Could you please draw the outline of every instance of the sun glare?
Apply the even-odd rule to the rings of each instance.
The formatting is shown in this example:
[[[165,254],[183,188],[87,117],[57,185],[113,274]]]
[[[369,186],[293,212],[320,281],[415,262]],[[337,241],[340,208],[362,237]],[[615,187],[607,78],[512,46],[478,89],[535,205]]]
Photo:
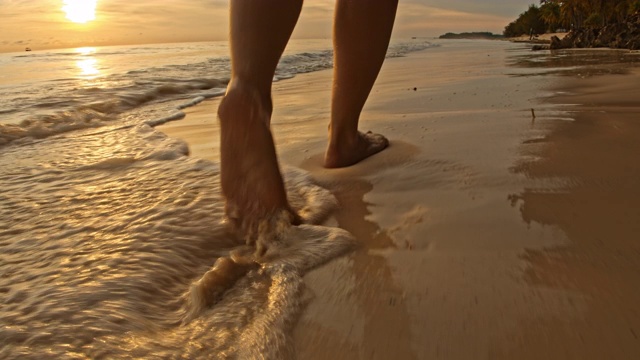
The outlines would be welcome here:
[[[97,67],[97,60],[92,58],[88,58],[90,59],[79,60],[75,63],[80,70],[80,75],[84,76],[85,77],[91,77],[95,75],[98,75],[100,72]]]
[[[66,14],[66,18],[71,21],[77,23],[85,23],[91,21],[95,19],[95,12],[97,0],[63,0],[63,5],[62,9]]]
[[[79,48],[76,48],[75,51],[77,53],[84,56],[93,54],[98,50],[94,47],[83,47]]]

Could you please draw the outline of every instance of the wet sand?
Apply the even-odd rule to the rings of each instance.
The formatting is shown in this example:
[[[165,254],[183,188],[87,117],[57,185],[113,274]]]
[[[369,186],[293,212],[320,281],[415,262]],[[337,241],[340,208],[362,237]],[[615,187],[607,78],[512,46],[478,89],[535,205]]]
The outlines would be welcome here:
[[[492,41],[443,41],[440,46],[402,58],[388,59],[362,116],[361,129],[384,133],[392,140],[390,149],[351,168],[327,170],[321,166],[328,121],[331,71],[316,72],[275,83],[273,128],[282,165],[304,168],[337,197],[341,207],[327,224],[342,227],[356,236],[359,246],[355,251],[305,275],[307,305],[292,334],[299,359],[602,359],[627,359],[640,357],[640,240],[640,191],[637,185],[640,179],[640,136],[638,91],[640,54],[606,51],[529,52],[527,45]],[[191,155],[218,161],[216,110],[219,100],[211,100],[190,110],[185,119],[158,128],[191,144]]]

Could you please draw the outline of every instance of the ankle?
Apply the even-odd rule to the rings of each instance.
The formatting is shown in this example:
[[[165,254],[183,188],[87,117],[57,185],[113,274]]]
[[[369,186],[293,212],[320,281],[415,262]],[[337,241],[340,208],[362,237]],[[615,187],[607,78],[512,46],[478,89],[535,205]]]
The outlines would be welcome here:
[[[359,133],[357,129],[353,130],[342,128],[330,128],[329,145],[330,148],[339,149],[347,149],[352,148],[358,144],[359,140]]]
[[[268,126],[272,111],[272,104],[270,90],[262,89],[254,84],[237,80],[234,80],[229,83],[226,93],[220,103],[218,110],[218,116],[221,123],[228,123],[234,121],[233,118],[238,117],[237,115],[246,120],[250,120],[254,118],[266,119]],[[254,112],[253,116],[245,113],[247,112]],[[256,118],[255,114],[259,114]]]

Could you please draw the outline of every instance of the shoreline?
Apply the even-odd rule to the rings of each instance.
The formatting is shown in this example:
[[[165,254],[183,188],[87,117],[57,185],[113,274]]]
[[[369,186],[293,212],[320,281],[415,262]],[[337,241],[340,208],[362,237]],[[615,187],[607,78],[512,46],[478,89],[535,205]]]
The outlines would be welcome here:
[[[632,255],[640,251],[631,235],[637,234],[639,192],[633,184],[640,171],[633,160],[640,131],[632,120],[639,110],[632,92],[640,74],[614,59],[592,68],[587,59],[544,56],[512,42],[440,41],[441,46],[386,61],[362,115],[361,129],[384,133],[392,142],[387,150],[350,168],[329,170],[322,167],[329,108],[331,70],[304,74],[273,84],[274,112],[272,127],[281,165],[303,168],[336,196],[341,206],[328,223],[350,231],[360,243],[357,250],[305,275],[307,306],[292,332],[298,358],[430,358],[439,359],[496,358],[510,359],[622,357],[640,353],[640,346],[632,335],[640,332],[640,319],[633,309],[640,299],[633,274],[640,270],[640,265]],[[216,98],[186,110],[185,119],[156,127],[162,132],[188,141],[192,156],[218,161]],[[616,263],[618,249],[627,255]],[[607,150],[612,142],[617,144],[614,153]],[[610,244],[602,241],[609,236],[616,240]],[[626,71],[625,75],[599,75]]]

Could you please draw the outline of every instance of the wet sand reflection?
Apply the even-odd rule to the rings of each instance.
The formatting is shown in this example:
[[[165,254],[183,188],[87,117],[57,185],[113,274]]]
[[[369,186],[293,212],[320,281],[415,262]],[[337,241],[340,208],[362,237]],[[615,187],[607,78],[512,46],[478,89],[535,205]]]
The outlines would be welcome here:
[[[343,320],[351,336],[345,338],[327,328],[310,323],[300,326],[296,336],[305,341],[300,348],[306,353],[298,353],[299,358],[304,358],[307,352],[335,358],[387,358],[410,359],[416,358],[411,349],[411,327],[410,318],[405,302],[403,289],[394,281],[392,270],[387,258],[380,254],[376,254],[376,250],[395,249],[396,245],[385,229],[368,219],[372,212],[370,208],[377,205],[367,201],[365,196],[375,188],[364,176],[369,170],[366,166],[318,174],[321,155],[317,155],[301,166],[315,173],[316,179],[320,185],[329,189],[338,200],[339,208],[333,215],[338,227],[347,230],[356,238],[358,245],[355,251],[346,258],[337,260],[343,265],[338,265],[337,273],[345,272],[337,276],[350,278],[349,284],[333,300],[342,301],[346,298],[358,314],[352,318]],[[401,156],[411,156],[415,150],[409,144],[400,144],[397,149],[388,150]],[[335,325],[335,322],[329,322],[328,326]],[[311,286],[318,281],[311,281]],[[343,287],[347,282],[341,281]],[[309,309],[312,314],[315,309]]]
[[[533,326],[530,331],[544,330],[550,333],[544,345],[550,353],[567,348],[588,358],[632,358],[640,354],[640,313],[636,305],[640,303],[640,289],[637,285],[640,274],[640,174],[640,164],[636,156],[640,153],[640,124],[637,120],[639,105],[633,94],[638,92],[634,78],[610,76],[570,82],[564,92],[574,94],[555,99],[560,103],[582,104],[575,114],[575,121],[549,122],[549,133],[541,142],[522,144],[523,151],[536,156],[538,160],[521,162],[514,170],[533,180],[558,179],[558,188],[528,188],[516,197],[524,221],[559,227],[571,241],[570,245],[543,250],[530,250],[522,257],[533,265],[525,272],[525,280],[533,286],[572,291],[584,294],[588,299],[588,308],[581,320],[559,327],[549,321]]]

